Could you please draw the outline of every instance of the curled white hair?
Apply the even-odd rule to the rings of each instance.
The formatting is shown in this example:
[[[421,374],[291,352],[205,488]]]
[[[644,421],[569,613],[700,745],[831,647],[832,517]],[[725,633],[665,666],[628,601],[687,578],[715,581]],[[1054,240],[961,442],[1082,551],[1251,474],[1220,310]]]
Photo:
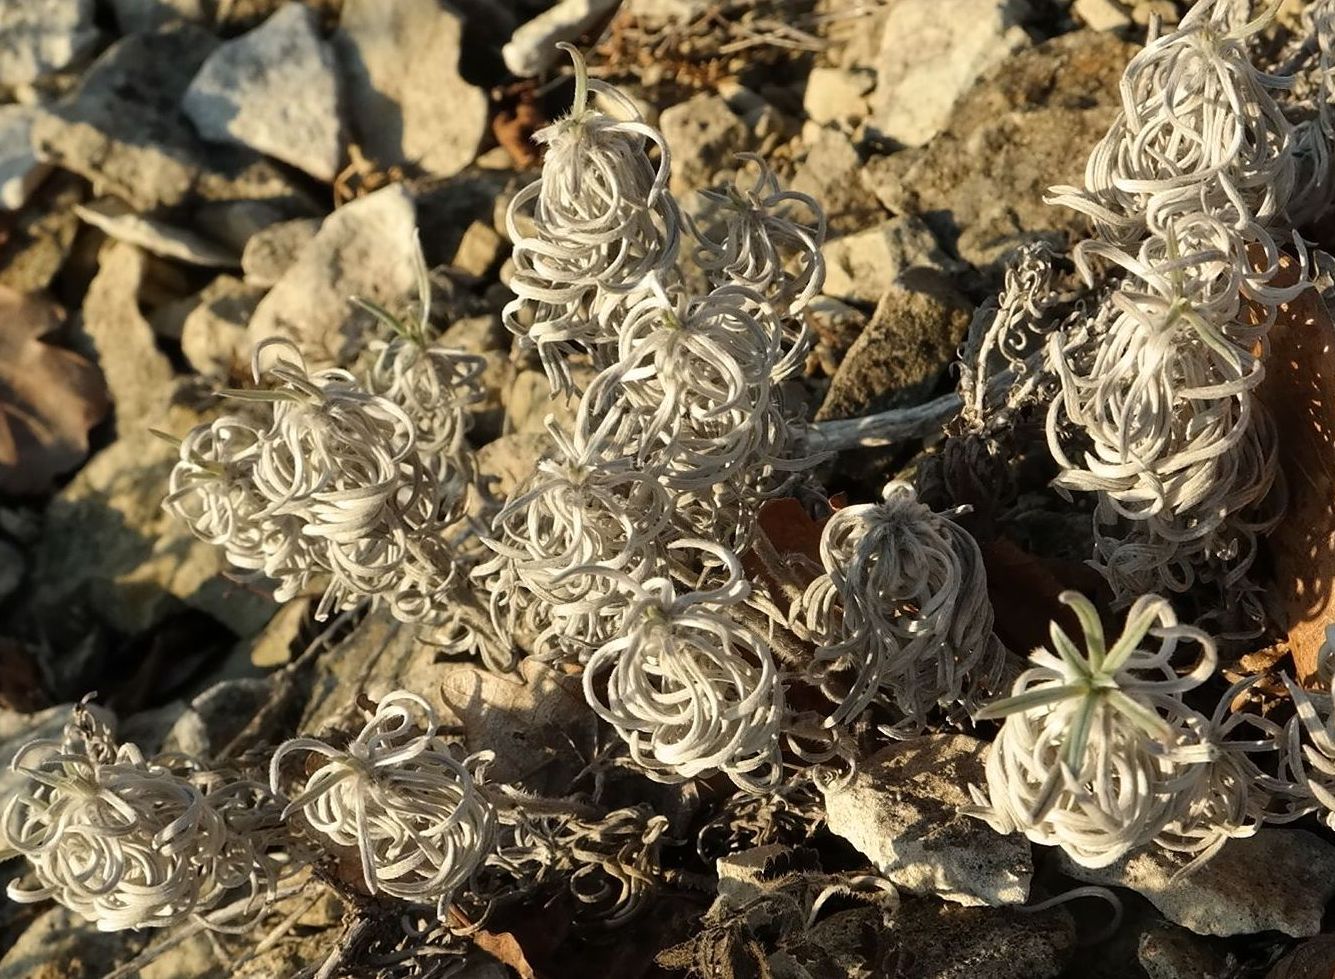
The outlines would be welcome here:
[[[980,720],[1004,720],[987,758],[987,792],[971,787],[977,808],[971,810],[1001,832],[1021,831],[1035,843],[1060,846],[1078,865],[1100,868],[1151,842],[1182,814],[1215,754],[1207,736],[1205,719],[1183,704],[1182,693],[1200,684],[1213,672],[1217,660],[1213,641],[1200,630],[1179,624],[1167,601],[1156,596],[1142,596],[1129,609],[1121,636],[1108,648],[1096,608],[1080,594],[1066,591],[1060,598],[1075,613],[1084,632],[1083,653],[1055,621],[1051,627],[1052,652],[1040,649],[1030,656],[1034,666],[1017,678],[1011,696],[988,705],[975,715]],[[1170,662],[1182,640],[1197,645],[1202,653],[1192,671],[1180,677]],[[1139,648],[1147,633],[1160,641],[1155,652]]]
[[[434,712],[424,699],[406,691],[394,691],[380,700],[371,719],[342,751],[312,737],[284,741],[273,754],[270,767],[271,789],[282,795],[282,764],[287,757],[311,752],[326,759],[285,807],[284,816],[299,810],[312,829],[338,847],[356,848],[366,887],[371,894],[386,893],[405,900],[435,904],[443,918],[455,893],[490,854],[496,831],[496,811],[479,789],[482,768],[490,756],[484,753],[459,761],[440,736]]]
[[[741,787],[756,790],[774,786],[781,773],[777,740],[784,711],[783,689],[767,643],[726,613],[750,592],[738,559],[730,550],[704,540],[676,540],[670,548],[703,550],[723,568],[724,582],[710,589],[679,594],[669,578],[654,578],[644,582],[601,569],[588,570],[614,581],[628,593],[621,634],[600,646],[590,657],[583,674],[584,695],[594,712],[614,727],[629,746],[632,759],[655,780],[674,781],[722,771]]]
[[[10,766],[23,780],[0,814],[0,841],[27,859],[39,886],[30,890],[16,880],[7,888],[10,899],[26,903],[52,898],[105,931],[168,927],[192,918],[203,919],[225,899],[239,894],[251,910],[258,910],[274,892],[285,861],[270,851],[283,843],[275,804],[262,785],[150,760],[133,744],[115,745],[108,730],[80,706],[61,740],[36,740],[21,747]]]
[[[973,538],[954,522],[919,502],[911,485],[893,481],[885,487],[881,503],[851,506],[835,511],[823,530],[820,551],[825,573],[813,581],[800,601],[805,629],[819,639],[812,676],[835,706],[827,724],[845,724],[880,698],[888,699],[912,724],[923,725],[936,706],[972,705],[985,690],[996,689],[1005,651],[992,632],[993,617],[981,554]]]

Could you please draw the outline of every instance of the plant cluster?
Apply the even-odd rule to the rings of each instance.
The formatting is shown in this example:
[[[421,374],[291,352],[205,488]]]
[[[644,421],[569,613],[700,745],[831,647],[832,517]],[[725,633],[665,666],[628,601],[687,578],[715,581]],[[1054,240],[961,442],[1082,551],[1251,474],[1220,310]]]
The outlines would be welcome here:
[[[1054,484],[1063,490],[1095,493],[1095,561],[1123,605],[1144,589],[1184,592],[1199,578],[1235,595],[1254,559],[1259,538],[1275,526],[1283,510],[1276,431],[1256,392],[1265,372],[1266,336],[1279,308],[1311,285],[1306,247],[1292,229],[1296,221],[1326,203],[1332,190],[1323,127],[1295,121],[1285,101],[1290,79],[1264,73],[1252,63],[1246,43],[1270,18],[1239,22],[1235,3],[1203,2],[1194,7],[1175,30],[1151,41],[1129,64],[1121,85],[1122,111],[1088,160],[1084,189],[1055,187],[1050,200],[1088,215],[1097,235],[1074,247],[1075,264],[1092,287],[1100,267],[1120,274],[1090,315],[1049,336],[1047,359],[1061,389],[1048,408],[1048,445],[1061,470]],[[1281,286],[1281,243],[1293,247],[1299,267],[1294,282]]]
[[[416,319],[366,305],[390,334],[365,370],[309,369],[290,348],[266,343],[254,352],[255,389],[226,393],[250,405],[205,423],[183,439],[165,507],[247,574],[274,580],[279,601],[322,588],[317,617],[383,603],[394,617],[507,668],[516,648],[578,675],[587,707],[616,734],[612,761],[663,783],[726,776],[737,789],[699,836],[699,854],[813,831],[824,763],[852,761],[854,741],[1000,720],[973,814],[1097,867],[1151,845],[1209,860],[1227,840],[1335,803],[1335,739],[1329,695],[1293,691],[1299,714],[1288,726],[1232,707],[1252,681],[1235,684],[1205,710],[1218,659],[1215,640],[1148,590],[1184,593],[1199,579],[1229,595],[1242,594],[1258,541],[1280,514],[1276,432],[1256,394],[1277,309],[1312,284],[1314,259],[1292,228],[1331,203],[1329,81],[1335,1],[1316,5],[1306,75],[1269,75],[1254,68],[1246,45],[1262,22],[1237,22],[1234,4],[1205,0],[1171,33],[1155,38],[1127,69],[1121,115],[1090,158],[1084,189],[1056,188],[1053,200],[1089,215],[1097,235],[1074,248],[1085,294],[1072,301],[1047,251],[1024,249],[965,344],[955,427],[940,452],[949,477],[1001,465],[1001,440],[1028,414],[1041,417],[1059,491],[1093,494],[1094,560],[1126,613],[1121,635],[1109,645],[1095,604],[1074,592],[1061,597],[1084,637],[1079,645],[1059,622],[1006,697],[1007,652],[996,634],[982,552],[960,510],[934,509],[909,483],[891,481],[879,502],[835,508],[809,477],[822,451],[846,438],[801,422],[789,392],[806,358],[806,306],[821,289],[824,216],[816,200],[784,189],[761,159],[742,161],[756,176],[705,193],[696,217],[669,193],[670,146],[614,88],[590,79],[576,53],[573,111],[537,135],[548,150],[540,178],[515,196],[508,213],[515,268],[503,321],[575,408],[568,429],[547,418],[551,448],[506,500],[493,505],[481,489],[465,437],[482,361],[432,343],[425,264]],[[609,922],[626,921],[660,879],[667,821],[642,807],[608,808],[599,794],[550,800],[487,777],[487,752],[463,758],[420,690],[381,697],[359,734],[290,740],[273,751],[266,784],[120,746],[81,708],[63,741],[28,746],[14,762],[26,785],[4,809],[0,840],[28,858],[39,886],[20,899],[53,897],[106,928],[158,926],[261,908],[284,879],[322,854],[356,862],[355,900],[398,899],[426,919],[420,941],[479,928],[492,909],[557,884]],[[817,562],[778,553],[761,528],[762,507],[791,493],[824,520]],[[859,421],[854,437],[940,425],[940,404],[912,416]],[[824,891],[788,903],[813,923]]]

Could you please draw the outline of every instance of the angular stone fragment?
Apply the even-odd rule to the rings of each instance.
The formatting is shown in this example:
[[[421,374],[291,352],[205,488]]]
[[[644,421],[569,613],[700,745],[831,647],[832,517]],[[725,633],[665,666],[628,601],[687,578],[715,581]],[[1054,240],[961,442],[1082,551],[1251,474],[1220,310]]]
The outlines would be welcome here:
[[[0,210],[16,210],[23,206],[29,195],[50,170],[50,166],[40,161],[31,145],[31,132],[35,109],[20,105],[2,105],[0,109]]]
[[[336,44],[347,75],[347,94],[352,123],[362,150],[381,167],[412,164],[436,176],[451,176],[466,167],[474,158],[489,126],[487,94],[461,77],[458,70],[463,34],[463,19],[438,0],[344,0]]]
[[[816,417],[819,421],[858,417],[887,409],[917,404],[931,398],[965,336],[972,317],[972,305],[954,289],[947,278],[931,269],[917,269],[906,273],[885,291],[869,323],[843,357]]]
[[[367,318],[349,302],[351,297],[362,297],[394,309],[416,292],[414,241],[415,213],[412,197],[397,183],[349,203],[326,218],[317,233],[257,307],[248,329],[251,344],[272,336],[282,336],[294,341],[313,365],[343,362],[365,343]]]
[[[827,242],[822,251],[826,264],[826,276],[823,291],[825,295],[851,302],[875,303],[900,275],[912,268],[931,268],[950,272],[958,266],[940,248],[932,232],[922,220],[913,216],[890,218],[878,226]]]
[[[1051,979],[1064,973],[1075,949],[1075,927],[1070,915],[1062,906],[1038,913],[1011,908],[965,907],[924,898],[905,901],[894,921],[907,961],[913,962],[912,979]]]
[[[1022,904],[1027,900],[1033,865],[1029,842],[1019,835],[1000,836],[980,821],[959,811],[970,804],[967,786],[985,781],[984,762],[987,744],[965,735],[932,735],[900,742],[884,749],[859,764],[850,781],[824,788],[829,830],[848,840],[900,888],[912,894],[933,895],[969,906]]]
[[[236,143],[297,167],[317,178],[331,183],[341,166],[344,140],[337,64],[331,47],[320,36],[313,12],[302,3],[288,3],[252,31],[220,45],[208,57],[186,91],[181,105],[202,136],[210,141]]]
[[[9,0],[0,4],[0,86],[19,86],[29,84],[74,62],[97,41],[97,31],[93,21],[95,0]]]
[[[971,264],[994,272],[1020,245],[1041,237],[1060,245],[1067,236],[1083,234],[1088,221],[1071,210],[1047,205],[1042,198],[1053,184],[1081,184],[1087,156],[1117,112],[1119,79],[1135,48],[1110,34],[1083,31],[1064,35],[1012,56],[975,85],[956,105],[945,130],[927,146],[869,159],[862,176],[891,212],[924,217],[944,246]]]
[[[1030,13],[1024,0],[952,0],[948,16],[944,16],[940,0],[901,0],[890,7],[885,21],[880,55],[876,65],[878,78],[869,124],[887,137],[907,146],[924,146],[945,126],[955,102],[968,91],[976,79],[1016,50],[1030,44],[1021,23]]]
[[[85,73],[78,88],[67,98],[37,113],[32,130],[33,146],[43,159],[87,178],[97,194],[119,197],[139,213],[195,201],[271,200],[296,207],[303,197],[272,164],[243,149],[208,145],[200,138],[178,106],[190,81],[219,42],[210,32],[192,24],[180,24],[154,33],[129,35],[107,49]]]
[[[1313,833],[1297,829],[1261,828],[1254,836],[1230,840],[1212,859],[1189,875],[1177,877],[1191,858],[1155,848],[1132,855],[1102,869],[1080,867],[1062,853],[1063,870],[1071,876],[1090,883],[1129,888],[1143,895],[1169,920],[1201,935],[1232,936],[1274,930],[1297,938],[1319,934],[1325,909],[1335,894],[1335,846]]]

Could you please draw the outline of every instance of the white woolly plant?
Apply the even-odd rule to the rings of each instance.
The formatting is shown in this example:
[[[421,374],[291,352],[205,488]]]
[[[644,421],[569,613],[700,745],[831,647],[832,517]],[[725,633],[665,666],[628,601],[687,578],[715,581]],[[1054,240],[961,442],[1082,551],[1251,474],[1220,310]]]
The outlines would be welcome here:
[[[627,597],[615,636],[593,652],[583,670],[583,690],[594,713],[613,726],[627,743],[632,760],[654,779],[673,782],[721,770],[741,787],[757,791],[775,787],[782,773],[777,740],[784,716],[784,693],[767,643],[728,615],[751,592],[737,557],[724,546],[706,541],[681,539],[668,546],[674,551],[700,550],[723,569],[716,587],[679,594],[670,577],[657,577],[642,582],[602,567],[583,569],[586,574],[613,580]]]
[[[981,554],[973,538],[946,516],[919,502],[911,485],[893,481],[885,487],[881,503],[852,506],[835,511],[823,529],[820,552],[825,573],[813,581],[801,599],[799,617],[808,632],[819,639],[812,667],[813,679],[836,706],[827,719],[829,726],[846,724],[876,702],[889,701],[911,729],[921,730],[937,707],[971,706],[998,686],[1006,652],[992,632],[993,617]]]
[[[1084,188],[1055,187],[1050,200],[1090,216],[1098,236],[1075,247],[1076,264],[1088,284],[1095,285],[1101,269],[1122,277],[1091,317],[1053,333],[1046,350],[1061,390],[1048,415],[1048,443],[1059,466],[1058,488],[1095,493],[1096,561],[1123,605],[1147,587],[1183,592],[1198,580],[1215,581],[1224,594],[1237,595],[1255,554],[1257,538],[1272,528],[1281,511],[1275,431],[1254,392],[1263,375],[1267,332],[1278,308],[1310,284],[1304,242],[1290,231],[1292,215],[1310,212],[1312,198],[1329,193],[1330,175],[1315,166],[1330,155],[1314,143],[1322,127],[1298,129],[1279,100],[1291,82],[1259,71],[1249,59],[1246,43],[1274,13],[1239,24],[1236,3],[1201,0],[1173,32],[1152,40],[1129,64],[1122,83],[1122,111],[1088,160]],[[1299,257],[1299,282],[1284,289],[1272,285],[1286,238]]]
[[[987,793],[973,787],[975,811],[1001,833],[1020,831],[1036,843],[1060,846],[1078,865],[1102,867],[1153,841],[1177,820],[1187,817],[1215,756],[1206,720],[1183,703],[1182,694],[1208,679],[1217,664],[1214,642],[1200,630],[1178,624],[1168,602],[1155,596],[1142,596],[1128,611],[1123,632],[1109,648],[1095,606],[1078,593],[1066,592],[1060,598],[1078,617],[1086,641],[1083,653],[1055,621],[1051,626],[1052,651],[1039,649],[1030,656],[1034,666],[1017,678],[1011,696],[982,708],[975,717],[1005,721],[987,756]],[[1186,675],[1178,675],[1170,661],[1183,641],[1199,647],[1199,660]],[[1159,640],[1155,651],[1140,648],[1147,634]]]
[[[193,918],[213,927],[223,923],[210,915],[225,901],[239,903],[241,915],[257,914],[276,893],[279,881],[298,866],[279,821],[279,807],[262,784],[209,771],[185,757],[147,759],[135,744],[116,745],[108,729],[81,704],[60,740],[35,740],[19,748],[11,767],[22,779],[0,815],[0,843],[26,858],[38,885],[30,890],[20,880],[9,884],[8,897],[23,904],[52,898],[105,931],[169,927]],[[226,924],[236,925],[237,908],[229,906]]]
[[[565,357],[582,349],[595,350],[614,339],[615,330],[610,321],[623,298],[644,291],[647,282],[672,278],[680,237],[681,215],[676,201],[667,191],[671,151],[660,133],[642,121],[634,104],[614,87],[588,76],[581,55],[569,44],[560,44],[576,63],[576,91],[570,114],[538,132],[534,139],[547,147],[541,178],[518,192],[506,214],[515,270],[509,286],[517,297],[502,312],[506,325],[525,343],[536,349],[554,388],[568,394],[575,389]],[[600,96],[628,118],[618,119],[589,105],[590,93]],[[646,151],[652,144],[660,158],[653,164]]]
[[[296,348],[282,340],[263,341],[253,352],[252,369],[257,388],[224,392],[231,399],[259,403],[262,414],[231,413],[196,427],[182,441],[164,507],[202,539],[221,547],[231,563],[253,576],[276,580],[275,598],[284,602],[313,587],[324,587],[316,618],[354,607],[369,598],[386,603],[396,618],[468,634],[451,605],[462,583],[456,539],[475,474],[465,438],[469,405],[480,398],[481,358],[433,345],[428,340],[429,281],[418,249],[421,320],[408,324],[372,303],[361,303],[394,331],[392,339],[372,344],[376,357],[363,382],[342,369],[308,370]]]
[[[684,220],[667,187],[671,155],[660,133],[638,120],[628,99],[588,79],[582,60],[574,52],[577,85],[573,113],[538,136],[550,146],[539,181],[516,197],[508,213],[517,269],[504,321],[524,344],[534,347],[554,387],[580,397],[572,432],[553,432],[558,448],[498,513],[485,542],[497,556],[474,571],[475,580],[490,592],[494,622],[528,638],[532,649],[583,664],[589,703],[623,735],[634,757],[656,778],[688,778],[718,770],[753,788],[771,784],[778,771],[774,740],[784,718],[782,685],[765,642],[737,619],[744,588],[735,551],[748,546],[761,502],[815,460],[801,451],[805,430],[789,415],[780,387],[801,369],[808,337],[802,310],[822,285],[823,213],[808,196],[783,191],[765,166],[752,186],[713,192],[714,216],[704,224]],[[681,224],[697,243],[690,255],[709,287],[698,295],[687,288],[678,252]],[[565,360],[575,352],[588,354],[599,371],[584,392],[575,392]],[[677,584],[702,579],[723,578],[715,599],[677,593]],[[597,112],[586,103],[590,89],[602,94],[624,120]]]
[[[311,752],[325,759],[283,809],[284,818],[300,810],[309,827],[336,847],[356,849],[368,893],[386,893],[404,900],[437,905],[437,914],[443,919],[457,889],[467,882],[493,848],[496,835],[496,812],[479,788],[483,768],[491,756],[485,753],[458,760],[439,734],[433,710],[420,696],[398,690],[381,699],[372,717],[345,749],[338,749],[311,737],[285,741],[272,755],[269,784],[276,795],[283,796],[282,764],[290,756]]]

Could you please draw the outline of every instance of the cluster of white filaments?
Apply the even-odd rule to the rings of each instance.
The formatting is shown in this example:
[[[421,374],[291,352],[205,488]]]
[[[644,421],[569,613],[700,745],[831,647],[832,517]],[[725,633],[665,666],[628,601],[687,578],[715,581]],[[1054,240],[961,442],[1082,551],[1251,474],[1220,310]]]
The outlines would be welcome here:
[[[226,900],[239,903],[242,913],[258,912],[273,895],[280,879],[294,867],[283,851],[277,805],[263,785],[205,770],[187,758],[147,759],[134,744],[116,745],[109,732],[87,708],[79,707],[61,739],[31,741],[18,751],[11,766],[23,779],[0,815],[0,844],[27,858],[38,886],[28,889],[18,880],[7,888],[10,899],[26,903],[53,898],[105,931],[168,927],[192,918],[204,918]]]
[[[1261,536],[1274,526],[1281,511],[1276,432],[1255,391],[1263,376],[1268,333],[1278,307],[1309,286],[1303,241],[1289,232],[1293,215],[1308,212],[1310,195],[1329,193],[1329,174],[1298,173],[1312,161],[1312,127],[1298,129],[1281,102],[1290,80],[1261,73],[1249,59],[1245,42],[1267,19],[1239,24],[1234,3],[1204,0],[1170,33],[1153,40],[1130,62],[1122,83],[1122,113],[1088,160],[1084,188],[1055,188],[1052,200],[1091,217],[1098,237],[1078,244],[1073,257],[1090,285],[1102,268],[1122,276],[1094,314],[1050,335],[1047,355],[1061,387],[1049,410],[1048,441],[1060,469],[1058,488],[1096,493],[1094,558],[1124,605],[1147,586],[1182,593],[1199,580],[1213,581],[1229,593],[1243,582]],[[1292,284],[1280,286],[1280,240],[1295,247],[1299,266]]]
[[[464,441],[468,406],[480,398],[481,358],[429,344],[426,335],[429,290],[422,267],[422,320],[410,329],[381,309],[367,305],[399,335],[374,345],[378,356],[363,382],[343,369],[309,370],[294,346],[280,340],[258,344],[251,360],[256,389],[227,392],[234,399],[257,403],[268,412],[227,414],[195,428],[182,440],[165,507],[202,539],[220,547],[235,567],[276,581],[275,597],[283,602],[318,586],[324,588],[316,618],[354,607],[370,597],[386,602],[398,620],[441,625],[451,616],[446,599],[461,583],[448,529],[461,518],[474,478],[470,452]]]
[[[1083,596],[1067,592],[1061,600],[1073,610],[1084,631],[1084,653],[1055,621],[1051,627],[1052,651],[1038,650],[1030,658],[1035,665],[1016,680],[1011,697],[993,703],[977,713],[979,719],[1005,718],[987,760],[987,797],[974,789],[983,813],[1000,832],[1022,831],[1035,842],[1061,846],[1077,863],[1092,867],[1106,866],[1130,851],[1150,843],[1173,822],[1183,817],[1215,754],[1207,737],[1207,722],[1182,702],[1182,694],[1203,682],[1216,667],[1215,644],[1201,631],[1178,624],[1166,600],[1151,596],[1139,598],[1128,612],[1124,632],[1109,649],[1095,608]],[[1192,672],[1180,677],[1170,664],[1179,642],[1195,643],[1202,653]],[[1160,641],[1155,651],[1143,650],[1140,644],[1150,632]]]
[[[661,134],[639,120],[627,98],[587,76],[576,54],[577,92],[572,113],[538,136],[550,146],[540,179],[514,199],[509,214],[516,269],[505,323],[538,354],[552,384],[580,398],[572,432],[552,431],[556,448],[500,510],[486,542],[496,556],[474,572],[488,590],[496,627],[524,637],[543,655],[583,663],[589,704],[624,736],[634,757],[656,777],[687,778],[721,770],[748,787],[772,783],[779,773],[774,739],[783,717],[782,686],[766,642],[731,614],[749,591],[734,551],[750,542],[760,503],[812,459],[795,458],[797,427],[785,408],[779,387],[800,370],[808,338],[801,312],[822,283],[823,213],[808,196],[780,190],[773,174],[756,159],[759,176],[751,187],[712,192],[710,220],[687,220],[667,189],[670,156]],[[701,295],[689,290],[677,260],[683,225],[696,242],[693,258],[709,286]],[[599,371],[583,391],[576,390],[567,361],[575,353],[588,356]],[[717,589],[678,595],[674,581],[722,577]],[[590,89],[630,119],[616,120],[587,105]]]
[[[758,532],[760,508],[812,467],[820,432],[795,420],[783,390],[800,372],[809,340],[804,309],[822,288],[825,217],[814,199],[787,190],[757,157],[754,181],[705,192],[705,217],[691,218],[669,192],[670,148],[624,94],[589,78],[577,53],[573,111],[535,137],[548,148],[541,176],[509,206],[515,269],[502,319],[576,409],[568,431],[547,419],[552,448],[499,508],[471,507],[476,467],[464,440],[484,361],[430,343],[428,273],[418,253],[421,316],[410,324],[372,303],[360,304],[394,334],[371,344],[367,371],[308,367],[289,343],[269,340],[253,352],[254,389],[228,393],[251,406],[200,425],[183,439],[165,507],[249,576],[273,579],[278,601],[322,589],[316,618],[379,601],[399,620],[457,634],[479,588],[496,638],[580,674],[586,704],[621,740],[608,754],[665,783],[723,774],[752,797],[783,801],[786,742],[791,766],[845,755],[840,727],[911,735],[965,718],[1001,721],[971,813],[1098,868],[1148,845],[1179,852],[1193,868],[1234,838],[1322,806],[1335,827],[1335,739],[1330,696],[1292,689],[1298,715],[1288,727],[1233,707],[1253,681],[1233,685],[1210,717],[1195,709],[1217,664],[1214,641],[1145,588],[1182,593],[1200,579],[1237,594],[1262,536],[1280,516],[1277,435],[1257,394],[1277,309],[1313,283],[1306,246],[1291,228],[1330,205],[1335,0],[1309,9],[1304,75],[1270,76],[1251,65],[1246,46],[1266,20],[1240,23],[1229,0],[1203,0],[1172,33],[1151,39],[1124,77],[1122,113],[1090,158],[1083,188],[1055,188],[1052,200],[1089,216],[1097,231],[1073,255],[1093,299],[1062,318],[1053,262],[1037,248],[1022,253],[997,304],[975,320],[961,377],[962,439],[941,456],[978,462],[1024,409],[1043,402],[1058,489],[1094,493],[1094,557],[1127,617],[1111,646],[1093,603],[1074,592],[1061,596],[1084,635],[1079,646],[1057,622],[1008,697],[989,703],[1005,671],[979,545],[947,512],[934,512],[906,483],[890,482],[880,502],[836,509],[823,529],[814,581]],[[305,837],[358,864],[364,890],[433,909],[445,929],[563,873],[573,897],[618,922],[638,908],[653,881],[667,821],[637,808],[611,810],[483,780],[487,752],[462,758],[422,695],[392,692],[349,741],[296,737],[275,749],[267,786],[115,742],[84,707],[60,740],[29,743],[13,759],[23,784],[0,813],[0,845],[26,857],[37,886],[10,885],[15,900],[54,898],[105,929],[226,924],[272,900],[280,880],[304,863],[291,844]],[[582,390],[573,363],[594,367]]]
[[[412,902],[436,904],[443,918],[456,890],[468,880],[494,846],[497,818],[492,804],[480,794],[481,767],[490,756],[476,756],[460,761],[440,736],[433,709],[420,696],[398,690],[381,699],[371,719],[343,750],[313,738],[298,738],[283,743],[272,756],[270,778],[273,793],[282,795],[282,764],[289,755],[312,752],[325,759],[285,807],[284,817],[299,810],[310,827],[334,846],[356,849],[368,893],[386,893]]]
[[[845,724],[874,703],[885,699],[914,727],[921,729],[936,708],[975,704],[982,695],[998,687],[1005,651],[992,632],[993,616],[979,547],[970,535],[952,521],[919,502],[911,485],[892,481],[884,490],[882,503],[846,507],[835,512],[824,527],[820,554],[825,573],[814,580],[800,601],[807,631],[822,638],[814,657],[813,678],[837,706],[828,718],[831,725]]]

